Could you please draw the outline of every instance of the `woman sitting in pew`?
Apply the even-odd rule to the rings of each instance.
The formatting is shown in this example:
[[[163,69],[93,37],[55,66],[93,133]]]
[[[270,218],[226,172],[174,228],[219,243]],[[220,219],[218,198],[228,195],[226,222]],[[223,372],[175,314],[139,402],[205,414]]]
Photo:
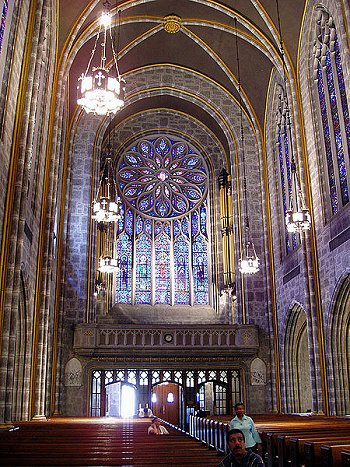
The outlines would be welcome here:
[[[254,422],[251,417],[247,416],[245,413],[245,405],[241,402],[234,405],[236,416],[230,421],[230,429],[239,429],[244,433],[246,450],[253,451],[257,452],[260,448],[262,442],[259,434],[256,429]]]
[[[152,420],[151,424],[148,429],[148,434],[151,435],[165,435],[169,434],[168,430],[163,426],[160,424],[160,420],[156,417],[155,416]]]

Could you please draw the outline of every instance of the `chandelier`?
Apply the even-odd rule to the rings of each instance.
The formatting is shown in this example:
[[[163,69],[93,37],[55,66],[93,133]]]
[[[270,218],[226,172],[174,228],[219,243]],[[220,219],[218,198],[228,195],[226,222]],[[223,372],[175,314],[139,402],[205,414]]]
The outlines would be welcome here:
[[[77,103],[83,107],[87,113],[91,113],[99,115],[106,115],[110,113],[116,113],[124,104],[124,80],[120,74],[118,64],[118,55],[115,50],[111,29],[111,23],[110,2],[107,0],[103,3],[104,9],[100,19],[99,27],[94,45],[85,73],[82,73],[78,81],[77,92],[78,94]],[[95,56],[96,48],[101,37],[101,56],[99,66],[92,66],[92,62]],[[110,42],[113,60],[110,67],[106,66],[106,49],[108,38]],[[120,12],[119,17],[118,38],[120,31]]]
[[[296,165],[294,160],[292,158],[291,165],[291,181],[292,191],[289,198],[289,208],[286,212],[285,218],[287,231],[291,233],[300,233],[304,231],[309,230],[311,225],[311,216],[309,210],[305,205],[296,169]]]
[[[107,254],[100,256],[98,263],[98,271],[99,271],[103,273],[110,273],[117,272],[119,269],[118,260],[109,255],[110,254]]]
[[[243,106],[240,71],[239,52],[238,48],[237,25],[237,18],[235,18],[236,42],[237,73],[238,77],[238,87],[240,110],[240,121],[241,143],[242,151],[243,173],[243,185],[244,207],[244,212],[245,230],[241,255],[238,263],[240,272],[245,275],[256,274],[259,270],[259,259],[256,253],[255,247],[250,234],[250,229],[248,213],[247,191],[245,157],[243,121]]]
[[[100,235],[102,247],[102,253],[98,260],[98,265],[97,270],[102,273],[112,274],[119,271],[119,261],[114,256],[114,226],[110,223],[105,224],[99,224]]]
[[[241,257],[239,260],[239,270],[242,274],[246,274],[248,275],[257,273],[259,270],[259,259],[256,253],[253,241],[246,241],[243,250]]]
[[[290,112],[288,98],[286,74],[286,69],[285,54],[282,35],[278,0],[276,0],[278,24],[280,40],[280,52],[282,61],[284,85],[286,100],[286,121],[288,130],[291,156],[291,176],[289,194],[289,207],[286,211],[285,219],[287,231],[291,233],[301,233],[310,229],[311,225],[311,217],[310,212],[305,203],[302,192],[297,170],[296,162],[294,156]]]
[[[112,148],[110,142],[108,142],[105,162],[102,171],[96,195],[92,203],[92,219],[96,220],[99,223],[108,223],[115,222],[120,218],[119,202],[119,198],[117,195],[116,179],[114,173],[114,168],[112,160]]]

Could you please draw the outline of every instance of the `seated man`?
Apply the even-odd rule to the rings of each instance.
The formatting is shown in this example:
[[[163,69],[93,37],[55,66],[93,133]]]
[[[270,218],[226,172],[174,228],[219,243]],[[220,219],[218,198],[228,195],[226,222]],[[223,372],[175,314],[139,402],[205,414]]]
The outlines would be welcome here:
[[[139,417],[144,418],[149,418],[153,417],[153,414],[150,408],[146,405],[145,407],[139,409]]]
[[[244,435],[242,431],[238,429],[230,429],[227,435],[227,444],[230,452],[223,460],[218,467],[234,467],[238,466],[245,467],[264,467],[264,463],[261,457],[253,452],[247,452],[245,445],[245,440]]]
[[[164,435],[169,434],[168,430],[163,426],[160,424],[160,420],[156,417],[155,416],[152,420],[151,424],[148,429],[148,434],[159,435]]]

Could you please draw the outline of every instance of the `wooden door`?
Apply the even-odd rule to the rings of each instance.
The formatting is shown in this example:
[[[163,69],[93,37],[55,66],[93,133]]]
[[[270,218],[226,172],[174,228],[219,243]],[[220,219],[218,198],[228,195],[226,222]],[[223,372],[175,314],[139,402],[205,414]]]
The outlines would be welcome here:
[[[152,408],[153,414],[175,425],[179,425],[179,410],[180,404],[181,388],[178,384],[172,383],[162,383],[153,387]]]

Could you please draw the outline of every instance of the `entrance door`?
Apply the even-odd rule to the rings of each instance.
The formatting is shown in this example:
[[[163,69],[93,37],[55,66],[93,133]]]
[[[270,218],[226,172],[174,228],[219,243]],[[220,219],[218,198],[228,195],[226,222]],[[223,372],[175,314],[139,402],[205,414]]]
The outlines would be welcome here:
[[[128,418],[133,417],[136,413],[136,389],[132,385],[120,382],[116,382],[106,386],[106,416]]]
[[[152,394],[152,410],[155,415],[160,417],[169,422],[177,426],[179,425],[180,415],[179,411],[180,409],[180,404],[182,393],[182,387],[174,383],[170,383],[166,382],[157,385],[153,387]]]

